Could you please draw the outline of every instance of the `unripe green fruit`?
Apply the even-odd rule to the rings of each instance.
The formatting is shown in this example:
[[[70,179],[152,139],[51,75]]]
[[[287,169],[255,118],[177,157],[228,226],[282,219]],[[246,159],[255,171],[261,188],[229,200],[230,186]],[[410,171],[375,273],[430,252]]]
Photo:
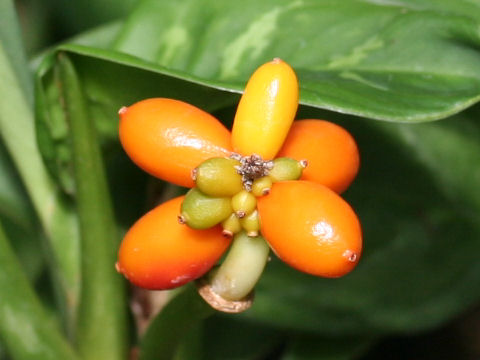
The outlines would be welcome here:
[[[272,186],[272,181],[270,177],[269,176],[265,176],[255,180],[252,185],[252,189],[251,191],[253,195],[258,197],[261,196],[267,195],[269,193]]]
[[[302,165],[305,163],[286,157],[274,159],[274,164],[273,168],[269,172],[269,176],[272,180],[274,182],[292,180],[296,180],[300,178],[303,170],[306,165]]]
[[[251,213],[243,218],[240,219],[240,222],[244,230],[246,231],[247,235],[253,237],[253,236],[257,236],[260,229],[260,221],[257,209]]]
[[[190,227],[196,229],[206,229],[212,227],[226,219],[232,212],[231,199],[226,197],[211,197],[202,193],[201,191],[196,188],[192,188],[187,194],[181,206],[181,214],[178,221],[185,223]]]
[[[205,194],[210,196],[221,197],[232,196],[243,189],[242,177],[237,172],[235,167],[240,165],[239,161],[234,159],[217,157],[209,159],[200,164],[194,171],[193,176],[197,187]]]
[[[224,236],[230,237],[239,232],[242,228],[238,217],[233,213],[227,218],[227,219],[222,222],[223,232]]]
[[[237,216],[237,217],[242,218],[253,211],[256,207],[256,197],[252,194],[245,190],[240,191],[240,192],[233,196],[231,201],[233,210]]]

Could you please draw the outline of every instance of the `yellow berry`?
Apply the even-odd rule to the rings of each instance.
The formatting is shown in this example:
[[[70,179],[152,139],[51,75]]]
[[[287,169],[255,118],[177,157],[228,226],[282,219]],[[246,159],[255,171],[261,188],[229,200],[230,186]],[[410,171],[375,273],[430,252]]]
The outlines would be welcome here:
[[[259,217],[258,212],[259,211],[255,210],[253,212],[243,218],[240,219],[240,222],[243,228],[246,232],[248,236],[257,236],[260,229],[260,221]]]
[[[252,189],[251,191],[253,195],[258,197],[261,196],[267,195],[269,193],[272,186],[272,180],[269,176],[265,176],[255,180],[252,185]]]
[[[242,190],[234,196],[232,198],[232,208],[235,213],[237,217],[242,218],[253,211],[256,207],[256,200],[255,196],[246,190]]]
[[[276,59],[263,65],[255,71],[248,82],[236,112],[232,132],[232,144],[235,151],[243,155],[259,154],[264,160],[273,159],[282,146],[292,123],[298,107],[298,81],[295,73],[291,67],[280,59]]]
[[[227,218],[227,219],[222,222],[223,234],[228,237],[230,237],[239,232],[242,228],[238,217],[233,213]]]

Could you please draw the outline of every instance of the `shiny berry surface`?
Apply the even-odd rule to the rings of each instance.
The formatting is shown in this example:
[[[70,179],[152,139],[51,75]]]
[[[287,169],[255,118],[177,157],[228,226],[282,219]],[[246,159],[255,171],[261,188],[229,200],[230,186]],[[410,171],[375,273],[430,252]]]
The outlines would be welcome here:
[[[322,185],[304,181],[288,181],[274,184],[269,195],[258,199],[258,209],[261,220],[261,232],[277,256],[291,266],[301,271],[314,275],[326,277],[338,277],[344,275],[353,269],[360,258],[362,247],[362,235],[359,220],[350,206],[334,192]]]

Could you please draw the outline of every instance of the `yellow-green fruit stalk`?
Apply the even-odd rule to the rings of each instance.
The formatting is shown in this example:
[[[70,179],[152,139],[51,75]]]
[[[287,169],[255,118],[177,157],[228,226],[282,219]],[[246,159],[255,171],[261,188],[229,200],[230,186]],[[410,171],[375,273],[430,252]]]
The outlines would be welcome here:
[[[249,237],[243,231],[234,236],[232,245],[227,256],[221,266],[212,272],[210,282],[213,291],[225,299],[233,301],[240,300],[246,297],[253,289],[262,273],[268,259],[269,247],[265,240],[261,236],[253,237]]]

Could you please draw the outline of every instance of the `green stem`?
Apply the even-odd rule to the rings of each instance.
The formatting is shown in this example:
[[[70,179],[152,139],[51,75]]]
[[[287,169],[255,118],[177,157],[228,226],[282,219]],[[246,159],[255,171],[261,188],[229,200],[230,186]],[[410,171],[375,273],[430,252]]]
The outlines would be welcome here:
[[[268,259],[269,247],[264,238],[260,236],[252,237],[247,236],[243,231],[235,235],[235,238],[227,256],[219,268],[213,271],[209,281],[212,291],[227,300],[234,301],[240,300],[244,298],[253,290],[261,275]]]
[[[10,354],[14,359],[24,360],[45,359],[63,359],[68,360],[77,358],[72,349],[60,333],[56,325],[46,313],[23,272],[7,240],[0,225],[0,262],[1,266],[0,277],[0,335]]]
[[[99,146],[97,141],[95,128],[89,115],[80,81],[72,63],[65,53],[59,53],[57,64],[61,81],[61,89],[65,105],[65,109],[70,128],[72,144],[78,212],[80,220],[81,246],[81,268],[82,272],[81,295],[77,324],[77,340],[80,352],[84,359],[125,359],[128,344],[126,332],[126,300],[123,280],[114,267],[118,242],[118,236]]]
[[[214,314],[215,310],[210,307],[198,294],[194,284],[187,284],[185,288],[168,303],[150,325],[141,341],[140,348],[140,360],[158,359],[159,360],[172,360],[182,339],[193,326],[196,325],[209,316]]]
[[[79,261],[77,221],[75,215],[67,202],[62,197],[49,175],[40,156],[35,137],[33,113],[26,94],[22,92],[20,84],[12,68],[5,49],[0,41],[0,135],[20,175],[44,230],[48,237],[52,255],[51,264],[51,270],[60,285],[60,303],[65,306],[67,313],[67,323],[71,323],[78,299],[79,287]]]

